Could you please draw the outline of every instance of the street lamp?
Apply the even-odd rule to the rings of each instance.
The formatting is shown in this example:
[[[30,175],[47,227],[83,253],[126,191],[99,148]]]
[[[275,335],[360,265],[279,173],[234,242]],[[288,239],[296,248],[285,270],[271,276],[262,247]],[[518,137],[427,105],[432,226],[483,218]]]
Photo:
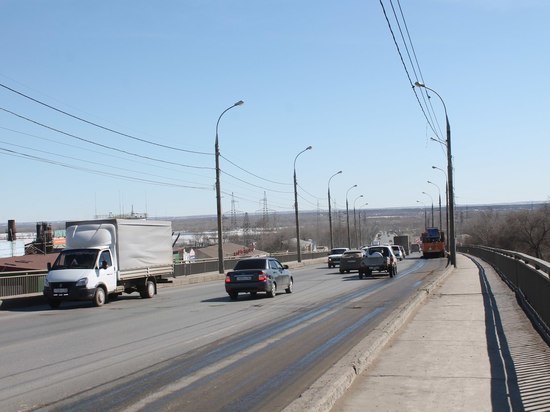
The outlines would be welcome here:
[[[301,257],[300,236],[299,220],[298,209],[297,186],[296,167],[296,161],[299,156],[306,151],[312,149],[312,146],[308,146],[308,147],[297,154],[294,160],[294,186],[295,208],[296,234],[297,242],[297,261],[301,263]]]
[[[342,173],[342,171],[340,170],[331,176],[328,181],[328,202],[329,210],[328,208],[329,218],[329,222],[330,242],[330,246],[331,250],[334,248],[333,241],[332,216],[331,213],[331,204],[330,187],[330,183],[333,177],[337,175]]]
[[[357,247],[358,240],[357,237],[357,227],[356,212],[356,208],[355,206],[356,202],[359,198],[363,198],[363,195],[359,195],[354,201],[354,237],[354,241]]]
[[[446,134],[447,156],[448,190],[449,216],[449,232],[448,236],[450,244],[450,250],[451,264],[456,268],[456,245],[454,221],[454,200],[453,177],[452,155],[451,146],[451,132],[446,105],[441,96],[434,90],[419,82],[415,82],[415,87],[424,88],[431,91],[436,94],[442,103],[444,109],[446,121]]]
[[[439,199],[439,229],[442,230],[442,219],[441,200],[441,194],[440,189],[438,185],[428,180],[427,183],[434,185],[438,189]]]
[[[358,186],[356,184],[352,186],[346,191],[346,207],[347,227],[347,232],[348,248],[351,248],[350,227],[349,222],[349,215],[348,198],[348,194],[350,190]]]
[[[431,227],[435,227],[434,222],[434,218],[433,201],[433,197],[428,193],[423,191],[422,193],[425,195],[430,197],[432,203],[431,204]]]
[[[220,172],[219,159],[220,155],[218,135],[218,129],[221,118],[227,111],[237,106],[244,104],[243,100],[240,100],[224,110],[220,115],[217,121],[216,126],[215,149],[216,184],[217,215],[218,248],[218,269],[220,274],[224,274],[224,265],[223,240],[222,217],[221,199],[220,176]]]
[[[446,172],[442,169],[436,166],[432,166],[432,169],[435,169],[440,171],[445,175],[446,189],[445,193],[446,197],[446,235],[448,238],[449,234],[449,210],[448,191],[448,183],[447,176]]]
[[[422,204],[423,206],[424,214],[424,218],[425,230],[428,226],[428,222],[427,218],[426,207],[425,203],[419,200],[416,200],[416,202]]]
[[[359,244],[362,245],[363,245],[362,239],[362,235],[361,218],[361,209],[359,209]],[[363,206],[367,206],[368,204],[368,202],[362,205]]]

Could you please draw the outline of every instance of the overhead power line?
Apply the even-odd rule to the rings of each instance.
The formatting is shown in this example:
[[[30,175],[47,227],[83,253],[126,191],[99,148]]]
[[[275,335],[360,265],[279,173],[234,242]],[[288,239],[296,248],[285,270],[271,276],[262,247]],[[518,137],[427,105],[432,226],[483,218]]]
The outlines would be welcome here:
[[[115,166],[111,164],[106,164],[89,160],[82,159],[74,157],[51,152],[37,149],[4,141],[0,140],[0,143],[7,144],[7,145],[36,152],[54,156],[76,161],[82,163],[88,163],[94,165],[96,165],[126,172],[147,175],[158,178],[172,180],[177,182],[179,181],[195,185],[199,185],[206,189],[210,189],[212,185],[207,185],[194,182],[190,182],[179,179],[147,173],[142,171],[129,169]]]
[[[92,148],[85,148],[76,144],[73,144],[65,142],[61,142],[55,139],[45,137],[8,128],[0,126],[0,129],[11,132],[56,144],[81,150],[85,150],[87,154],[93,153],[98,154],[102,156],[107,156],[112,158],[124,160],[128,160],[128,158],[123,156],[118,155],[111,153],[107,153],[103,151],[91,149]],[[180,171],[176,169],[165,165],[161,165],[157,163],[150,163],[143,161],[133,160],[134,163],[162,169],[172,171],[170,172],[179,173]],[[203,178],[206,176],[187,171],[186,174],[196,176]]]
[[[257,175],[247,170],[236,164],[224,156],[220,155],[222,158],[234,166],[247,173],[259,179],[272,183],[282,185],[287,185],[289,186],[293,184],[289,182],[279,182],[267,179]]]
[[[194,151],[171,146],[158,143],[141,138],[106,127],[94,122],[90,121],[57,108],[53,106],[32,97],[0,83],[0,86],[12,92],[48,108],[80,121],[101,129],[138,141],[152,145],[169,149],[184,152],[195,154],[208,155],[213,155],[213,153]]]
[[[430,126],[435,135],[439,137],[439,135],[426,112],[418,96],[415,86],[408,69],[402,54],[394,32],[387,14],[386,9],[382,1],[383,0],[378,0],[382,8],[383,12],[385,18],[390,32],[395,46],[408,79],[415,96],[423,114],[426,120]],[[393,9],[393,3],[392,6]]]
[[[198,187],[158,181],[148,179],[138,178],[134,176],[121,175],[107,172],[100,170],[86,168],[84,167],[71,165],[57,161],[27,154],[0,147],[0,152],[3,152],[8,155],[55,165],[67,168],[86,172],[94,174],[112,177],[130,181],[134,181],[156,185],[183,188],[202,190],[212,190],[202,187]]]
[[[133,156],[154,161],[158,162],[171,164],[183,167],[189,168],[202,169],[206,169],[213,170],[214,168],[210,167],[200,166],[196,166],[178,163],[152,157],[148,156],[141,155],[121,149],[95,142],[75,135],[47,125],[14,112],[4,108],[0,106],[0,110],[20,118],[27,121],[48,129],[67,136],[83,141],[87,143]]]

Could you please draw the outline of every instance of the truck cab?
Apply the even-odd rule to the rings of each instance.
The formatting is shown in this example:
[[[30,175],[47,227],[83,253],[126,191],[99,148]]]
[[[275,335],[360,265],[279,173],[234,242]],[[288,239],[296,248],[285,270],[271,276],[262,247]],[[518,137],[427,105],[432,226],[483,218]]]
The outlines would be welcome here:
[[[92,248],[86,249],[67,249],[62,251],[54,263],[49,268],[49,273],[45,280],[44,294],[50,305],[57,308],[63,299],[78,300],[92,300],[97,307],[105,303],[107,294],[115,292],[117,286],[116,271],[110,249]]]

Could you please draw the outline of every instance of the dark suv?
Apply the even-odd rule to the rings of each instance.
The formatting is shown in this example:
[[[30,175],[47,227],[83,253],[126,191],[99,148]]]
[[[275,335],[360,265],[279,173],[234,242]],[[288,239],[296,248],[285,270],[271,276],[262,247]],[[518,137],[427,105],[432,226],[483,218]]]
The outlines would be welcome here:
[[[366,253],[362,250],[351,249],[344,252],[340,259],[340,263],[339,272],[342,273],[346,272],[348,273],[352,270],[358,270],[361,268],[362,260]]]
[[[346,248],[334,248],[329,252],[328,261],[328,268],[333,268],[337,266],[335,265],[339,265],[342,254],[348,250],[350,249]]]
[[[228,272],[225,279],[225,289],[231,299],[236,301],[239,293],[250,293],[253,297],[258,292],[265,292],[268,297],[274,297],[279,290],[285,290],[286,293],[292,293],[293,289],[293,278],[291,273],[288,269],[288,265],[282,265],[277,259],[269,257],[256,257],[239,260],[232,271]]]

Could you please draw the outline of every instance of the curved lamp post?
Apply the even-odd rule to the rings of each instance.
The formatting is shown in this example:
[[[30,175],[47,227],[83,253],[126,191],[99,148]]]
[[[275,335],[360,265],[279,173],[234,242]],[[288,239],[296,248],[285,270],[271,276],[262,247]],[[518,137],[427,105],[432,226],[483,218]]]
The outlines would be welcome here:
[[[454,221],[454,200],[453,177],[452,155],[451,146],[451,132],[446,105],[441,96],[434,90],[419,82],[415,82],[415,87],[424,88],[433,92],[441,101],[444,109],[446,121],[446,134],[447,156],[447,167],[448,189],[449,224],[449,230],[448,237],[450,245],[450,252],[451,264],[456,268],[456,245]]]
[[[427,183],[434,185],[438,190],[439,202],[439,229],[442,230],[442,219],[441,200],[441,193],[440,189],[438,185],[428,180]]]
[[[348,194],[350,190],[358,186],[356,184],[352,186],[346,191],[346,208],[347,228],[347,232],[348,248],[351,248],[350,227],[349,220],[349,215],[348,198]]]
[[[337,175],[342,173],[342,171],[340,170],[332,175],[329,179],[328,182],[328,203],[329,223],[330,243],[330,248],[332,249],[334,248],[333,241],[332,217],[331,214],[331,202],[330,187],[330,183],[333,177]]]
[[[434,218],[433,201],[433,197],[428,193],[423,191],[422,194],[426,195],[426,196],[430,197],[431,201],[431,227],[435,227],[434,222]]]
[[[217,121],[216,126],[215,149],[216,184],[217,215],[218,248],[218,269],[220,274],[224,274],[224,266],[223,239],[222,216],[221,200],[220,173],[219,159],[220,155],[218,135],[218,129],[221,118],[227,111],[237,106],[244,104],[243,100],[240,100],[224,110],[220,115]]]
[[[297,242],[297,261],[301,263],[301,256],[300,235],[299,220],[298,207],[297,188],[296,165],[296,161],[299,156],[306,151],[312,149],[312,146],[308,146],[308,147],[297,154],[294,160],[294,186],[295,208],[296,234]]]
[[[356,247],[358,243],[358,239],[357,232],[358,234],[357,228],[356,209],[355,204],[356,206],[356,202],[359,198],[363,198],[363,195],[361,194],[355,199],[353,204],[354,204],[353,210],[354,216],[354,240]]]
[[[448,190],[448,181],[446,171],[436,166],[432,166],[432,169],[438,170],[442,172],[443,173],[445,177],[446,187],[445,195],[446,195],[446,232],[448,238],[449,232],[449,211]]]

